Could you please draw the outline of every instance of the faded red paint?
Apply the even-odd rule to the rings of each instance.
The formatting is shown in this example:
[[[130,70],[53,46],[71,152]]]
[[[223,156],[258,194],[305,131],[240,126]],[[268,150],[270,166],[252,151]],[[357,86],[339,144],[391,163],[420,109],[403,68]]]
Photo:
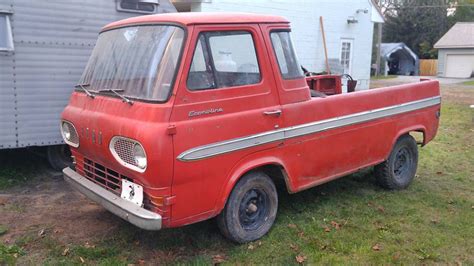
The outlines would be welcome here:
[[[77,161],[77,171],[81,174],[83,158],[87,158],[130,178],[144,186],[147,197],[163,198],[163,205],[151,209],[163,215],[163,227],[174,227],[201,221],[215,216],[221,211],[232,188],[243,174],[257,167],[270,164],[280,166],[285,172],[288,190],[295,192],[323,183],[385,160],[398,137],[411,131],[423,131],[425,144],[435,137],[439,122],[435,115],[441,107],[437,105],[418,110],[293,138],[285,139],[200,160],[184,162],[176,159],[182,152],[200,146],[274,130],[352,114],[432,97],[439,96],[439,82],[429,81],[340,95],[340,87],[336,89],[339,94],[323,98],[311,98],[306,78],[284,80],[280,75],[277,62],[272,49],[269,33],[271,29],[289,29],[288,22],[279,17],[254,15],[240,20],[231,15],[204,15],[199,13],[187,15],[165,15],[137,17],[110,24],[105,29],[132,24],[144,24],[167,22],[181,24],[187,31],[183,54],[172,95],[166,103],[149,103],[136,101],[133,105],[126,104],[117,98],[97,95],[95,99],[90,99],[82,92],[75,91],[62,115],[63,119],[72,122],[78,131],[80,138],[80,147],[71,149]],[[186,88],[186,82],[195,44],[199,33],[214,30],[245,30],[252,33],[256,47],[262,79],[258,84],[218,90],[191,91]],[[124,167],[116,161],[109,150],[109,142],[113,136],[123,136],[140,141],[147,152],[148,166],[143,174]],[[217,107],[222,108],[223,112],[205,116],[189,117],[189,111],[204,110]],[[93,142],[89,132],[102,133],[102,143]],[[263,111],[282,110],[282,116],[265,116]]]

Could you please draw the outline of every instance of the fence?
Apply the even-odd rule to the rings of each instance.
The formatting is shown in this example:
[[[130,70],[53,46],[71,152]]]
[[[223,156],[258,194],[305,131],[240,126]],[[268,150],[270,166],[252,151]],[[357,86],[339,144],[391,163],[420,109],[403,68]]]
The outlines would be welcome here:
[[[419,62],[420,71],[419,75],[422,76],[436,76],[437,74],[437,70],[438,60],[434,59],[420,59]]]

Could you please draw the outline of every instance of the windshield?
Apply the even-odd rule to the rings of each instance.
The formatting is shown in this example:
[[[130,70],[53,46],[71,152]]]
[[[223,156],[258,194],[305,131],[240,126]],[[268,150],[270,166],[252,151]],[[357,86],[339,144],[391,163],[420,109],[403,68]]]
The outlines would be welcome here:
[[[101,33],[83,74],[78,83],[95,92],[110,90],[118,91],[124,96],[133,98],[160,101],[167,100],[175,74],[181,49],[183,43],[184,33],[183,29],[175,26],[155,25],[151,26],[137,26],[115,29]]]

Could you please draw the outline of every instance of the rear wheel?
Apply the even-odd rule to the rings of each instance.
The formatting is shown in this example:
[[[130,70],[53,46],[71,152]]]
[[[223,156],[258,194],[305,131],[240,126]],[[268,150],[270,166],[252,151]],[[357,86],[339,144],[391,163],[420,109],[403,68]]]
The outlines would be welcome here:
[[[418,157],[418,148],[415,139],[409,135],[404,135],[398,139],[391,152],[388,159],[384,162],[376,166],[375,169],[376,178],[379,185],[387,189],[403,189],[409,186],[415,175],[417,169]]]
[[[232,191],[227,202],[225,207],[217,219],[218,226],[224,236],[233,241],[239,243],[246,243],[260,238],[266,234],[270,229],[275,221],[278,205],[278,201],[277,192],[274,184],[270,178],[263,172],[254,172],[246,175],[239,181]]]
[[[53,146],[48,146],[47,149],[47,159],[50,165],[54,170],[58,171],[62,171],[64,168],[73,166],[72,162],[71,153],[68,145],[55,145]]]

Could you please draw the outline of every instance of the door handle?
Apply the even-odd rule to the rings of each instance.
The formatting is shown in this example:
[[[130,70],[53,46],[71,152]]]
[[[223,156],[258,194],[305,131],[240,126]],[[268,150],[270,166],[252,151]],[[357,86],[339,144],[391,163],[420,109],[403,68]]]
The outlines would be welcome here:
[[[264,115],[273,116],[280,116],[282,112],[282,110],[278,110],[280,109],[276,110],[268,111],[263,112]]]

